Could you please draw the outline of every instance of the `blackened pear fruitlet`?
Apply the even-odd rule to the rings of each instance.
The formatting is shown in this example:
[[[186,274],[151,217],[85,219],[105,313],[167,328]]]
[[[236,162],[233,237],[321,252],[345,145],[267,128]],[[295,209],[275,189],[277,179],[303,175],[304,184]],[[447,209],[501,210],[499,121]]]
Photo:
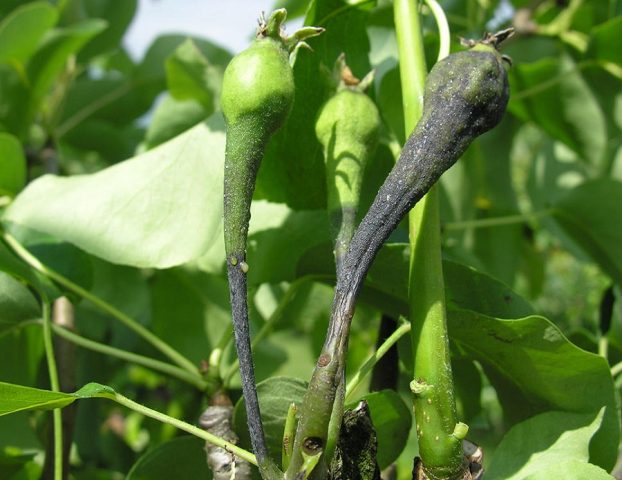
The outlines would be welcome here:
[[[441,175],[457,161],[474,139],[497,125],[505,112],[509,97],[509,90],[505,61],[492,44],[476,44],[472,49],[450,55],[435,65],[428,76],[425,91],[422,117],[405,145],[397,162],[380,189],[373,203],[352,240],[350,249],[344,261],[343,277],[338,280],[338,288],[349,283],[349,279],[358,279],[354,288],[356,292],[371,262],[382,245],[404,216],[425,194],[437,182]]]
[[[430,189],[445,171],[455,163],[474,139],[497,125],[505,112],[509,96],[508,80],[503,58],[496,50],[499,37],[491,36],[482,42],[473,45],[470,50],[454,53],[435,65],[428,77],[424,95],[424,105],[422,117],[405,145],[397,162],[377,194],[370,208],[354,234],[337,275],[337,281],[329,328],[325,342],[303,402],[295,446],[311,444],[323,446],[326,442],[330,412],[324,410],[333,403],[337,384],[345,366],[339,359],[346,348],[349,329],[354,312],[356,297],[376,254],[403,217]],[[287,474],[297,471],[293,461]]]

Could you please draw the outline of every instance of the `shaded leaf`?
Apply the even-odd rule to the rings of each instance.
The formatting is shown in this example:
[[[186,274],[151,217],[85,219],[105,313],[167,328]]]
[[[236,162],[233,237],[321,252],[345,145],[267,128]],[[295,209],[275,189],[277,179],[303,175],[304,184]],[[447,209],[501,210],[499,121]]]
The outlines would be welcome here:
[[[36,50],[45,33],[56,23],[58,16],[57,10],[47,2],[40,2],[29,3],[18,7],[0,22],[0,63],[10,63],[17,67],[21,70],[30,57]]]
[[[193,100],[177,100],[165,93],[164,96],[156,108],[151,119],[145,138],[145,145],[148,150],[171,139],[194,126],[198,123],[206,119],[208,115],[208,110],[198,102]]]
[[[45,96],[56,81],[70,56],[77,53],[88,41],[103,30],[106,26],[105,22],[98,20],[87,20],[67,27],[55,29],[46,37],[45,41],[28,63],[27,73],[30,85],[28,92],[28,107],[23,109],[22,121],[17,130],[22,135],[35,117]]]
[[[14,196],[22,189],[26,182],[26,161],[21,144],[18,139],[11,134],[0,132],[0,196],[5,195]]]
[[[604,178],[585,183],[568,192],[566,196],[557,201],[554,207],[554,218],[567,234],[571,236],[613,280],[622,286],[622,225],[618,220],[620,216],[620,206],[622,202],[622,182]]]
[[[545,468],[526,477],[525,480],[549,480],[555,478],[570,480],[612,480],[616,479],[603,469],[595,465],[570,459],[562,462],[552,464]]]
[[[327,30],[316,38],[310,39],[309,43],[318,54],[325,65],[332,69],[336,60],[341,53],[345,53],[348,64],[355,75],[361,78],[371,70],[368,56],[370,48],[370,44],[367,34],[367,21],[370,10],[375,6],[376,1],[353,3],[343,0],[321,0],[311,2],[305,18],[305,25],[321,26]]]
[[[465,265],[447,260],[443,260],[443,269],[448,307],[455,309],[467,309],[502,318],[517,318],[533,313],[532,306],[504,284],[486,274]],[[408,315],[407,294],[409,259],[410,246],[408,244],[386,244],[380,251],[367,277],[362,297],[381,308],[386,308],[396,316]]]
[[[88,290],[91,288],[93,279],[91,257],[73,245],[47,234],[18,225],[7,223],[7,231],[11,234],[33,255],[45,265],[51,268],[78,285]],[[73,292],[58,286],[59,292],[52,293],[51,298],[56,298],[62,289],[71,298],[77,297]],[[44,275],[37,274],[40,279]]]
[[[90,175],[80,175],[66,178],[47,175],[30,184],[15,200],[5,214],[5,220],[56,236],[74,244],[86,251],[111,262],[141,267],[156,267],[163,268],[183,263],[201,255],[213,240],[213,233],[221,222],[222,170],[224,151],[223,121],[219,115],[214,115],[207,123],[201,124],[170,142],[127,161]]]
[[[526,478],[543,478],[542,471],[561,463],[573,460],[587,464],[589,457],[589,442],[600,426],[603,414],[602,410],[595,416],[591,414],[580,414],[564,412],[548,412],[535,416],[512,427],[506,434],[497,448],[490,464],[486,471],[487,479],[520,480]],[[581,478],[574,473],[569,476],[547,478]],[[531,476],[537,473],[536,477]]]
[[[181,269],[173,269],[157,273],[150,283],[151,291],[152,319],[151,323],[154,333],[192,360],[197,364],[208,356],[211,349],[215,348],[224,333],[231,328],[231,317],[228,284],[225,278],[200,272],[194,272]]]
[[[266,282],[275,283],[281,281],[290,281],[296,278],[296,268],[299,258],[313,247],[329,240],[329,228],[326,212],[322,210],[302,211],[292,211],[281,205],[264,203],[261,208],[253,209],[253,217],[251,225],[256,219],[257,223],[249,237],[248,262],[250,267],[248,278],[250,284],[258,284]]]
[[[0,477],[6,480],[36,480],[40,479],[42,467],[34,458],[36,454],[35,452],[24,453],[22,450],[5,448],[0,454]],[[11,433],[15,433],[13,430]]]
[[[212,474],[207,464],[204,441],[196,437],[190,436],[182,436],[163,443],[143,454],[134,465],[124,480],[169,480],[173,478],[199,479],[208,480],[212,478]]]
[[[107,28],[89,42],[80,53],[78,61],[82,62],[95,56],[112,51],[118,48],[121,41],[134,16],[137,9],[138,0],[124,0],[122,3],[115,0],[82,0],[81,4],[84,11],[88,17],[100,19],[106,22]]]
[[[256,189],[256,197],[266,199],[272,202],[282,202],[295,209],[312,209],[323,208],[326,203],[325,169],[322,148],[315,134],[314,121],[321,106],[330,93],[331,85],[326,68],[321,65],[318,54],[302,48],[298,53],[293,70],[296,93],[294,104],[285,124],[270,140],[258,174]]]
[[[622,52],[618,46],[619,39],[622,34],[622,17],[617,16],[604,23],[599,25],[592,30],[590,38],[590,43],[588,51],[588,55],[599,60],[603,60],[615,63],[622,69]]]
[[[548,58],[532,63],[518,65],[509,72],[511,90],[509,110],[522,119],[534,122],[552,137],[563,142],[576,152],[595,169],[601,168],[607,141],[606,122],[602,111],[593,93],[583,78],[578,67],[569,56],[563,55],[560,59]]]
[[[150,105],[159,93],[166,88],[166,61],[182,43],[188,40],[189,36],[179,35],[162,35],[153,42],[142,60],[133,73],[131,80],[132,90],[127,96],[130,100],[133,95],[139,95],[143,99],[143,104]],[[221,47],[212,42],[198,38],[190,37],[195,45],[210,64],[224,68],[231,59],[231,54]]]
[[[42,284],[49,288],[48,293],[54,292],[55,288],[50,283],[46,281],[26,264],[21,261],[6,245],[3,241],[0,241],[0,270],[9,274],[37,288],[42,288]]]
[[[282,444],[285,420],[290,403],[295,403],[300,407],[307,385],[302,380],[286,377],[272,377],[257,384],[257,390],[268,449],[272,458],[281,458]],[[234,429],[240,437],[240,445],[244,448],[250,447],[250,439],[246,422],[246,413],[243,398],[235,406],[233,418]]]
[[[40,314],[39,304],[34,296],[26,286],[9,275],[0,272],[0,335],[18,323],[24,321],[39,318]]]
[[[167,59],[165,64],[168,88],[171,95],[178,100],[196,100],[211,114],[213,111],[215,92],[210,89],[208,80],[209,70],[209,63],[195,44],[191,39],[188,39],[179,46],[171,56]]]

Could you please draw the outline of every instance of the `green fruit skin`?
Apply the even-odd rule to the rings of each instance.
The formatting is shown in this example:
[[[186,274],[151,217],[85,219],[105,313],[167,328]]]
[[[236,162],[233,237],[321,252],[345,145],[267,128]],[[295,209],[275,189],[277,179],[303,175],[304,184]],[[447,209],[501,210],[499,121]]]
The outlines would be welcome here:
[[[293,73],[289,63],[289,55],[282,42],[268,37],[258,39],[246,50],[235,56],[226,69],[224,74],[221,98],[221,107],[228,125],[235,124],[244,121],[248,117],[255,119],[261,119],[268,135],[273,133],[283,124],[293,104],[294,94],[294,82]]]
[[[337,260],[344,254],[353,234],[360,196],[363,177],[366,165],[377,145],[381,121],[377,107],[371,99],[362,92],[351,88],[346,88],[338,92],[324,104],[316,121],[315,129],[317,137],[324,149],[326,164],[327,190],[328,194],[327,205],[335,240],[335,253]]]
[[[224,214],[225,244],[227,255],[236,255],[238,266],[244,259],[250,214],[250,208],[257,172],[269,138],[285,121],[292,107],[294,98],[294,85],[293,74],[288,58],[288,53],[282,42],[268,37],[255,40],[249,48],[238,55],[229,63],[224,75],[221,99],[221,104],[227,125],[227,134],[225,158]]]

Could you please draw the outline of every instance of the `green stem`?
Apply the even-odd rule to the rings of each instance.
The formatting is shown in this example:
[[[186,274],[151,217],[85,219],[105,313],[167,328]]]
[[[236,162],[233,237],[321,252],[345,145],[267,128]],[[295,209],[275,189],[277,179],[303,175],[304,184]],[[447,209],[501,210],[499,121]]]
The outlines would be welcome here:
[[[60,392],[58,373],[54,351],[51,331],[52,327],[50,304],[46,296],[42,294],[43,337],[51,388],[55,392]],[[57,408],[53,410],[54,448],[53,446],[54,456],[54,480],[63,480],[63,443],[62,420],[62,410]]]
[[[622,361],[620,362],[619,362],[612,367],[611,368],[611,373],[612,377],[615,377],[622,373]]]
[[[396,33],[398,41],[398,48],[404,112],[405,116],[405,124],[407,136],[414,128],[422,114],[424,89],[427,69],[423,45],[422,30],[415,0],[394,0],[394,14]]]
[[[375,366],[398,340],[407,333],[411,331],[411,326],[410,322],[405,322],[392,333],[365,362],[352,378],[346,388],[346,404],[363,379],[372,371]]]
[[[205,390],[206,383],[199,375],[195,375],[180,368],[161,361],[116,348],[88,339],[74,333],[69,330],[58,325],[53,324],[52,329],[55,334],[81,347],[116,358],[152,369],[176,378],[194,386],[200,390]]]
[[[609,349],[608,337],[605,335],[601,335],[599,339],[598,340],[598,354],[607,360],[608,356],[608,347]]]
[[[431,478],[448,479],[460,477],[462,473],[462,442],[452,434],[457,423],[446,323],[445,298],[441,256],[440,222],[438,192],[436,186],[409,213],[409,232],[411,247],[410,279],[409,283],[411,334],[414,356],[414,376],[416,380],[414,402],[420,456],[425,470]],[[426,74],[424,49],[416,2],[407,0],[395,0],[394,9],[400,63],[406,133],[411,133],[421,115],[423,94]]]
[[[114,394],[106,395],[105,398],[109,398],[126,407],[163,423],[169,424],[181,430],[203,439],[212,444],[230,452],[242,459],[258,467],[258,464],[255,455],[225,440],[195,426],[169,416],[140,404],[116,392]]]
[[[440,42],[439,47],[439,53],[437,58],[437,62],[449,55],[451,42],[449,26],[445,13],[440,4],[435,0],[424,0],[432,12],[439,30],[439,38]]]
[[[554,212],[554,208],[533,212],[529,212],[521,214],[507,216],[469,220],[454,222],[450,222],[443,224],[443,231],[470,229],[471,228],[484,228],[508,225],[524,223],[544,217],[551,216]]]
[[[118,320],[136,333],[179,366],[192,374],[201,375],[196,365],[136,321],[102,299],[94,295],[42,263],[34,256],[10,234],[5,232],[3,238],[16,254],[20,258],[38,272],[54,281],[83,298],[89,301],[100,309]]]

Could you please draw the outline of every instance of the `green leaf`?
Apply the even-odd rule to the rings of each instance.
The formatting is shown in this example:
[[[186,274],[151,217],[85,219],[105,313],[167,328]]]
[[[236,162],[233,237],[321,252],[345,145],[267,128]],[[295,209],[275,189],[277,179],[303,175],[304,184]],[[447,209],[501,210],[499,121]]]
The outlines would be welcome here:
[[[446,259],[443,263],[443,275],[446,283],[448,307],[452,309],[466,309],[499,318],[520,318],[534,313],[533,307],[524,299],[503,283],[488,275],[470,267]]]
[[[378,443],[377,461],[380,469],[384,469],[396,460],[405,447],[412,424],[412,417],[411,412],[397,392],[390,390],[383,390],[365,395],[361,400],[365,400],[368,404]]]
[[[0,477],[7,480],[36,480],[40,478],[42,467],[34,458],[37,453],[25,453],[21,450],[5,448],[0,454]]]
[[[45,265],[50,267],[73,282],[88,290],[91,288],[93,279],[91,257],[73,245],[47,234],[18,225],[7,223],[7,231],[11,234],[38,259]],[[51,293],[50,297],[54,299],[59,295],[62,288],[58,287],[60,291]],[[63,289],[73,301],[76,295]],[[44,276],[37,273],[40,278]]]
[[[4,219],[58,237],[110,262],[135,266],[164,268],[183,263],[200,256],[215,239],[214,234],[220,226],[222,211],[222,184],[224,149],[224,126],[220,115],[214,115],[206,122],[163,145],[136,157],[93,174],[68,177],[43,176],[29,185],[15,200],[5,213]]]
[[[568,55],[563,55],[560,59],[548,58],[529,64],[516,65],[510,72],[510,82],[511,90],[509,110],[525,121],[531,121],[535,123],[553,138],[560,140],[576,152],[596,170],[602,168],[607,141],[607,133],[605,117],[594,95],[580,73],[579,67]]]
[[[516,197],[512,183],[511,160],[510,153],[512,148],[516,121],[508,114],[496,128],[476,140],[468,150],[465,167],[470,196],[467,202],[475,207],[468,218],[484,219],[511,215],[519,213]],[[473,251],[482,263],[485,271],[497,279],[512,285],[521,260],[522,247],[524,240],[523,225],[517,224],[485,229],[477,229],[473,231]],[[449,192],[450,196],[456,192]]]
[[[315,135],[314,121],[321,106],[328,97],[331,87],[327,71],[321,64],[317,54],[306,49],[301,49],[298,53],[293,71],[297,98],[285,124],[270,140],[258,174],[256,189],[256,197],[266,199],[272,202],[285,203],[293,209],[312,209],[323,208],[326,203],[326,185],[324,159],[321,145]]]
[[[231,328],[231,316],[227,278],[179,268],[160,272],[150,282],[151,291],[152,319],[151,323],[154,333],[192,360],[198,365],[217,344],[224,332]]]
[[[556,326],[543,317],[534,316],[513,320],[503,320],[464,310],[448,310],[448,323],[450,338],[457,343],[465,354],[480,363],[495,388],[509,420],[516,422],[532,414],[548,410],[556,410],[596,414],[602,407],[606,407],[601,427],[591,443],[590,454],[591,461],[605,468],[611,468],[616,459],[619,436],[619,421],[616,404],[615,390],[607,362],[601,357],[580,349],[567,340]]]
[[[616,220],[619,216],[619,210],[622,200],[622,182],[604,178],[585,183],[568,192],[566,196],[560,199],[554,206],[554,218],[567,234],[571,236],[614,281],[622,286],[622,225]]]
[[[86,60],[98,55],[112,51],[118,48],[125,33],[132,20],[137,9],[138,0],[126,0],[122,2],[118,2],[115,0],[81,0],[81,6],[85,14],[90,18],[96,18],[105,21],[108,27],[88,43],[81,51],[79,57],[79,63],[86,63]]]
[[[45,41],[28,63],[27,73],[31,86],[29,90],[29,105],[24,110],[20,132],[24,132],[39,110],[44,97],[57,80],[58,76],[65,67],[69,57],[77,52],[92,38],[103,30],[106,26],[105,22],[98,20],[87,20],[80,23],[64,28],[55,29],[46,37]]]
[[[5,195],[15,196],[23,187],[26,182],[26,161],[21,144],[17,138],[10,134],[0,132],[0,196]]]
[[[526,477],[525,480],[546,480],[555,479],[576,480],[614,480],[615,478],[599,467],[592,464],[586,463],[570,459],[565,460],[565,461],[553,464],[545,468]]]
[[[180,100],[196,100],[207,110],[208,114],[213,113],[215,93],[210,86],[209,76],[210,74],[209,64],[206,58],[191,39],[184,41],[166,61],[165,65],[166,69],[168,89],[173,98]]]
[[[136,153],[137,145],[144,135],[144,131],[135,125],[129,124],[120,125],[105,119],[97,118],[87,118],[61,135],[61,142],[58,149],[61,169],[70,173],[87,173],[95,171],[128,158]],[[84,162],[85,158],[93,158],[95,153],[101,155],[100,166],[95,162]]]
[[[26,286],[9,275],[0,272],[0,336],[5,331],[20,322],[33,319],[40,318],[40,310],[38,302],[32,293]]]
[[[587,464],[589,457],[589,446],[591,439],[599,428],[603,417],[603,409],[595,416],[591,414],[580,414],[564,412],[548,412],[535,416],[512,427],[506,434],[496,450],[489,467],[486,470],[486,476],[492,480],[498,479],[509,480],[522,480],[536,474],[543,479],[541,471],[561,463],[572,460]],[[568,476],[547,478],[587,478],[574,475]]]
[[[142,61],[134,71],[131,82],[133,90],[127,97],[130,101],[133,95],[139,95],[143,100],[143,104],[150,105],[159,93],[166,88],[166,60],[173,55],[176,49],[187,40],[189,36],[177,35],[164,35],[157,38],[151,45]],[[216,44],[200,38],[192,38],[193,42],[210,64],[224,69],[231,58],[231,54]]]
[[[58,15],[57,10],[47,2],[42,1],[25,4],[16,9],[3,19],[0,25],[0,63],[9,63],[22,70],[25,64],[35,51],[46,32],[56,23]]]
[[[173,478],[197,479],[208,480],[212,478],[212,474],[207,464],[205,449],[205,442],[198,438],[191,436],[182,436],[165,442],[150,450],[139,458],[125,478],[125,480],[169,480]]]
[[[355,75],[362,77],[371,70],[368,57],[369,47],[366,30],[367,15],[374,2],[366,2],[362,5],[350,4],[341,0],[311,2],[304,24],[327,27],[320,36],[307,40],[313,51],[301,49],[298,53],[294,67],[294,78],[296,90],[296,100],[285,125],[271,139],[258,174],[256,196],[274,202],[284,203],[296,210],[324,208],[326,203],[326,185],[324,161],[322,148],[315,135],[314,121],[320,108],[337,86],[330,73],[339,53],[346,52],[347,60]]]
[[[90,293],[106,302],[135,320],[144,325],[151,325],[151,295],[144,273],[137,269],[112,264],[91,256],[91,261],[93,269],[93,282]],[[81,302],[75,305],[75,314],[76,328],[81,334],[90,338],[124,350],[135,351],[143,344],[139,336],[89,302]],[[109,377],[96,377],[106,381]],[[90,380],[94,377],[85,377]]]
[[[622,17],[618,16],[594,28],[591,33],[590,38],[590,44],[588,50],[588,55],[599,60],[613,62],[622,68],[622,51],[616,46],[622,33]]]
[[[275,283],[282,281],[290,281],[296,278],[296,269],[299,258],[306,252],[318,245],[329,241],[329,229],[327,216],[325,210],[299,211],[291,211],[283,205],[258,202],[252,210],[251,225],[256,222],[249,235],[248,262],[250,269],[248,275],[248,280],[250,284]]]
[[[0,380],[19,385],[33,385],[39,380],[41,371],[41,362],[44,356],[43,331],[40,325],[31,324],[22,328],[15,329],[0,336],[0,352],[2,352],[2,362],[0,362]]]
[[[198,123],[205,120],[208,115],[208,110],[198,102],[193,100],[177,100],[165,93],[164,96],[156,108],[151,119],[145,138],[145,145],[148,150],[173,138],[194,126]]]
[[[522,298],[501,282],[471,267],[448,260],[443,260],[443,269],[448,307],[454,309],[467,309],[502,318],[517,318],[533,313],[533,308]],[[367,277],[362,296],[378,307],[396,316],[408,314],[407,299],[407,286],[410,245],[394,243],[385,245],[379,253]]]
[[[286,415],[290,404],[295,403],[300,407],[307,385],[302,380],[286,377],[272,377],[256,385],[268,449],[272,458],[280,458],[282,449],[282,442]],[[246,414],[243,397],[236,403],[233,419],[234,429],[240,437],[240,445],[245,448],[250,447],[250,439],[246,422]]]
[[[305,25],[323,26],[326,30],[322,35],[309,40],[309,44],[318,54],[325,65],[332,69],[336,60],[341,53],[345,53],[348,64],[355,75],[361,78],[371,70],[369,59],[370,44],[367,34],[367,21],[369,13],[375,6],[377,2],[375,0],[371,1],[354,3],[343,0],[322,0],[311,2],[305,18]]]
[[[62,408],[72,403],[76,399],[73,395],[69,394],[44,390],[1,382],[0,383],[0,416],[22,411],[31,410],[48,410],[58,408]]]
[[[24,263],[17,257],[13,253],[5,244],[3,241],[0,241],[0,271],[2,271],[10,274],[34,287],[40,287],[40,278],[29,266]]]
[[[309,3],[308,0],[276,0],[271,10],[274,10],[278,8],[285,8],[287,11],[287,16],[288,20],[298,17],[303,16],[308,8]]]

